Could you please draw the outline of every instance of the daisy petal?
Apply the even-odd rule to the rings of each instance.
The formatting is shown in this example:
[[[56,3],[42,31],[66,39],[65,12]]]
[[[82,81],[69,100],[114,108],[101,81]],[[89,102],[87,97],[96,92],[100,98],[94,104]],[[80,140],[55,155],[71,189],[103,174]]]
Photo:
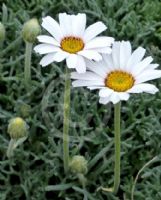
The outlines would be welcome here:
[[[105,89],[101,89],[99,92],[99,96],[102,97],[107,97],[111,95],[114,91],[108,88],[103,88]]]
[[[62,32],[59,25],[54,19],[49,16],[48,16],[44,18],[43,19],[42,25],[44,29],[45,28],[59,43],[61,39],[63,35],[62,36]]]
[[[120,59],[119,61],[120,57],[120,42],[116,42],[113,44],[112,51],[112,55],[114,67],[115,69],[119,69],[120,67]]]
[[[121,99],[120,99],[119,95],[115,92],[113,93],[112,93],[110,97],[110,101],[114,104],[118,103]]]
[[[70,15],[68,15],[65,13],[61,13],[60,12],[59,17],[60,28],[63,34],[63,36],[72,35],[72,27],[71,29],[72,24]]]
[[[144,83],[135,85],[129,90],[126,92],[133,93],[140,93],[144,92],[154,94],[158,91],[158,88],[152,84]]]
[[[73,87],[77,87],[88,86],[96,86],[96,85],[100,86],[104,86],[104,82],[101,80],[88,81],[82,80],[77,80],[72,82]]]
[[[56,46],[60,46],[60,45],[53,37],[44,35],[39,35],[37,38],[39,42],[46,43],[47,44],[51,44]]]
[[[92,72],[88,72],[81,74],[80,74],[76,72],[72,72],[71,74],[71,78],[73,79],[86,80],[102,80],[102,78],[94,73]]]
[[[125,69],[127,62],[129,59],[131,55],[131,45],[129,41],[125,42],[126,41],[122,41],[120,45],[120,67],[121,69]]]
[[[86,64],[84,58],[78,55],[77,56],[77,60],[76,71],[79,73],[85,73],[86,71]]]
[[[78,53],[78,54],[87,58],[91,60],[100,61],[102,58],[102,56],[98,53],[96,51],[88,50],[84,50],[79,52]]]
[[[106,47],[102,48],[95,48],[91,49],[94,50],[98,52],[98,53],[107,54],[111,54],[112,50],[110,47]]]
[[[128,93],[124,92],[119,92],[118,95],[120,99],[120,100],[124,100],[127,101],[129,99],[130,95]]]
[[[40,54],[45,54],[59,51],[61,49],[58,47],[53,46],[55,45],[47,44],[40,44],[36,46],[35,46],[34,50],[36,50],[34,51]]]
[[[72,22],[72,33],[77,36],[83,36],[85,30],[86,24],[86,15],[84,14],[80,14],[79,12],[79,14],[75,16]]]
[[[129,59],[127,63],[126,68],[130,73],[132,68],[134,66],[141,61],[141,60],[144,56],[146,51],[144,48],[140,47],[138,47],[132,54]]]
[[[114,39],[115,38],[102,36],[101,37],[97,37],[93,39],[86,43],[88,44],[85,45],[85,49],[99,48],[104,47],[111,46],[112,43],[113,45]]]
[[[161,77],[161,70],[146,70],[144,74],[144,70],[142,73],[135,77],[135,84],[141,83],[151,80],[156,79]]]
[[[139,74],[152,62],[153,58],[150,56],[146,58],[139,63],[134,66],[131,71],[132,74],[136,76]]]
[[[69,56],[69,53],[62,51],[57,52],[54,56],[54,61],[59,62],[63,61],[65,59]]]
[[[99,102],[100,103],[105,105],[106,104],[110,102],[110,97],[100,97]]]
[[[104,86],[91,86],[87,87],[88,89],[93,90],[105,88]]]
[[[46,55],[41,59],[40,64],[40,66],[41,64],[43,68],[44,67],[50,64],[54,61],[54,57],[55,53],[50,53]]]
[[[77,64],[77,55],[75,54],[70,54],[66,61],[68,68],[76,68]]]
[[[149,64],[146,69],[146,70],[150,70],[158,68],[159,64]]]
[[[106,76],[108,71],[104,66],[102,62],[96,63],[92,61],[86,61],[87,68],[91,71],[97,74],[103,78],[104,80]]]
[[[114,67],[113,58],[112,60],[112,55],[111,54],[109,55],[106,54],[106,55],[103,54],[102,56],[105,63],[106,67],[108,70],[108,71],[112,71],[116,69],[118,69]]]
[[[89,41],[102,32],[108,28],[101,22],[97,22],[95,23],[92,25],[91,25],[85,30],[83,39],[84,39],[85,42],[88,42]]]

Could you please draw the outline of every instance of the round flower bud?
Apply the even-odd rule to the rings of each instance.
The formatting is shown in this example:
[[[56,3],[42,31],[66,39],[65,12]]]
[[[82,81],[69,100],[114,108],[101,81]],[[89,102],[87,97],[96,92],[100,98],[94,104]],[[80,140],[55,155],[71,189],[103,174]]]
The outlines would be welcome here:
[[[4,41],[6,32],[5,29],[4,25],[1,23],[0,24],[0,42]]]
[[[8,126],[8,132],[11,138],[13,139],[17,139],[27,136],[28,127],[26,123],[22,118],[18,117],[11,119]]]
[[[34,18],[30,20],[25,23],[22,30],[22,36],[25,41],[30,43],[34,43],[34,40],[35,42],[37,36],[39,35],[41,30],[40,27],[40,26],[37,19],[35,18]]]
[[[21,104],[19,108],[20,110],[21,116],[25,118],[29,116],[31,111],[31,106],[27,104]]]
[[[70,162],[69,166],[71,171],[74,173],[79,174],[86,174],[87,172],[87,161],[83,156],[77,155],[75,156],[74,156]]]

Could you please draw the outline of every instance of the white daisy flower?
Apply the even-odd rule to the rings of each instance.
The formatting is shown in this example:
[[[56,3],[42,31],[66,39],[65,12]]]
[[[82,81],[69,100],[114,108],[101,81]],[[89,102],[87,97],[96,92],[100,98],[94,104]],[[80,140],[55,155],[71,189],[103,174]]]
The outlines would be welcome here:
[[[52,36],[42,35],[38,36],[38,40],[42,43],[38,45],[33,49],[40,54],[47,54],[41,59],[40,64],[44,67],[55,61],[60,62],[66,59],[66,61],[68,68],[75,68],[78,73],[84,73],[86,70],[86,66],[85,59],[93,60],[96,61],[100,61],[102,58],[101,53],[111,54],[111,45],[115,40],[111,37],[107,37],[103,36],[95,37],[108,28],[101,22],[97,22],[85,29],[86,25],[86,14],[69,15],[65,13],[59,13],[59,24],[54,19],[49,16],[43,18],[42,27],[46,29]]]
[[[131,46],[130,42],[121,41],[123,42],[115,42],[113,46],[111,55],[103,55],[103,60],[100,62],[87,62],[87,67],[90,71],[85,72],[87,73],[79,74],[76,72],[71,73],[71,78],[76,80],[71,84],[75,87],[79,87],[86,86],[91,90],[95,89],[99,89],[99,95],[100,97],[99,102],[106,105],[109,101],[115,104],[122,100],[128,100],[131,93],[140,93],[144,92],[152,94],[156,93],[159,90],[153,84],[145,83],[144,82],[155,79],[161,77],[161,70],[157,70],[158,64],[151,64],[152,60],[153,60],[151,56],[147,57],[143,59],[146,50],[141,47],[137,48],[132,54]]]

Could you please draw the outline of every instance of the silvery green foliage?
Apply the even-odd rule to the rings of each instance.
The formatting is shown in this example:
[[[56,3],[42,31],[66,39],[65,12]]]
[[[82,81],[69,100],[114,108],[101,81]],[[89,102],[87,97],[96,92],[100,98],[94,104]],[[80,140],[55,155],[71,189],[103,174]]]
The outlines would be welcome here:
[[[161,34],[160,35],[161,4],[159,0],[149,0],[143,1],[133,0],[129,1],[115,0],[72,0],[68,1],[44,0],[31,0],[30,4],[26,1],[19,0],[11,1],[7,0],[5,1],[8,12],[8,15],[0,13],[2,17],[2,22],[5,26],[7,31],[3,47],[0,51],[0,84],[1,88],[0,103],[0,156],[0,200],[15,200],[19,199],[28,200],[47,200],[58,199],[75,200],[90,199],[108,200],[130,199],[130,194],[133,181],[137,173],[144,164],[160,153],[161,145],[161,128],[160,124],[161,112],[160,113],[161,95],[160,91],[156,96],[151,96],[144,94],[140,96],[135,95],[127,103],[123,104],[122,113],[122,163],[121,186],[117,198],[110,194],[95,190],[101,185],[110,187],[113,183],[113,126],[113,109],[112,105],[104,106],[98,104],[96,95],[90,93],[84,89],[78,90],[72,90],[71,126],[70,129],[71,141],[70,146],[71,156],[78,154],[84,155],[88,162],[88,172],[86,175],[87,185],[84,191],[76,176],[72,174],[65,176],[63,172],[62,151],[62,135],[64,79],[63,75],[65,63],[58,66],[54,64],[50,67],[43,69],[38,65],[39,59],[36,55],[33,55],[32,66],[32,72],[33,78],[31,91],[25,92],[23,77],[24,53],[24,44],[21,37],[21,32],[24,22],[35,16],[39,19],[49,14],[56,18],[58,12],[67,12],[71,13],[84,12],[88,15],[89,24],[93,23],[98,20],[102,20],[108,27],[107,33],[111,36],[115,37],[119,40],[127,39],[132,41],[134,47],[141,46],[147,47],[148,53],[155,57],[155,62],[161,64],[161,52],[160,48]],[[30,125],[30,137],[20,147],[15,149],[15,156],[10,162],[5,155],[9,137],[6,132],[8,120],[18,115],[23,117],[21,110],[22,102],[32,107],[31,110],[25,117],[26,122]],[[136,186],[135,193],[135,199],[142,200],[161,199],[160,186],[160,161],[145,169],[141,175]],[[158,80],[157,87],[161,89],[161,85]],[[6,13],[5,8],[2,13]]]

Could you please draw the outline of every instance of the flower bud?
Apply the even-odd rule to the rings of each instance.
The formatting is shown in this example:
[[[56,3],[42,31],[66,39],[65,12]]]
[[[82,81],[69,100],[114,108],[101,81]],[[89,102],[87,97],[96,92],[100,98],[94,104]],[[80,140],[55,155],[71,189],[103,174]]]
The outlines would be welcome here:
[[[80,174],[86,174],[87,172],[87,161],[83,156],[77,155],[73,157],[69,165],[70,169],[73,173]]]
[[[22,30],[22,36],[25,41],[30,43],[34,43],[34,40],[35,42],[37,36],[39,35],[41,30],[40,27],[40,26],[37,19],[35,18],[34,18],[30,20],[25,23]]]
[[[6,32],[5,29],[4,25],[0,22],[0,42],[4,41]]]
[[[28,126],[25,121],[21,118],[20,117],[16,117],[16,118],[11,119],[8,126],[8,132],[11,138],[14,139],[18,139],[24,137],[26,137],[27,136]]]
[[[21,104],[19,108],[21,116],[25,118],[29,116],[31,111],[31,106],[27,104],[23,103],[24,104]]]

